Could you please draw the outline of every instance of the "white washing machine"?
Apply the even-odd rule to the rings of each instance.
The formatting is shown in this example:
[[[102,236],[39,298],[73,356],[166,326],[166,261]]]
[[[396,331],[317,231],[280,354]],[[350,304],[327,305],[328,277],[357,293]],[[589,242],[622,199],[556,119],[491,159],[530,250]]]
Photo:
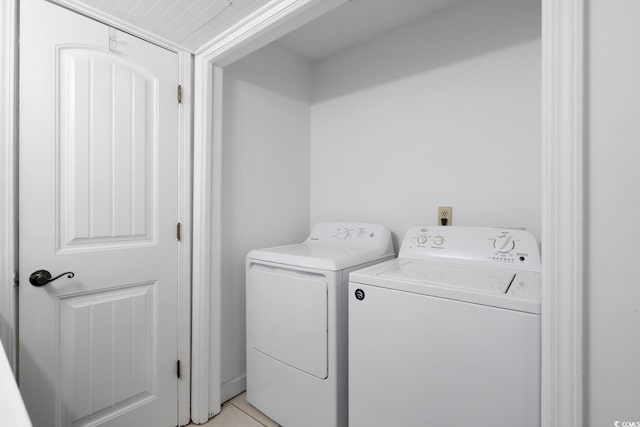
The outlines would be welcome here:
[[[397,259],[351,273],[349,287],[349,427],[413,427],[436,426],[540,427],[540,260],[537,242],[529,232],[515,230],[467,227],[414,227],[406,233]]]
[[[303,243],[251,251],[246,259],[247,331],[247,401],[284,427],[330,427],[347,425],[347,288],[350,271],[393,258],[395,254],[389,231],[381,225],[353,223],[320,223],[314,227],[310,235]]]

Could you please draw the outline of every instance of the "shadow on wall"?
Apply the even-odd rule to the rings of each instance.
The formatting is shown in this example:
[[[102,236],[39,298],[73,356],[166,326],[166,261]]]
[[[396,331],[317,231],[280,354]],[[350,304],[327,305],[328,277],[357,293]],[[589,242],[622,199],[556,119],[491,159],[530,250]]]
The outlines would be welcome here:
[[[14,343],[9,341],[13,340],[14,335],[9,323],[0,312],[0,339],[2,342],[5,353],[6,352],[13,347]],[[10,363],[13,361],[11,355],[7,354],[6,356]]]
[[[225,76],[230,76],[231,80],[260,88],[274,95],[289,98],[306,104],[310,103],[310,87],[308,78],[311,72],[310,65],[307,61],[296,56],[286,49],[276,43],[272,43],[244,57],[224,69]],[[228,84],[229,77],[225,81],[224,93],[228,94],[230,90],[236,91],[224,96],[224,103],[228,102],[229,98],[237,95],[237,88]]]
[[[425,18],[379,36],[363,44],[345,50],[314,64],[312,102],[320,102],[432,70],[521,44],[541,39],[541,0],[465,0],[437,10]]]
[[[25,405],[27,412],[34,427],[38,427],[52,424],[55,420],[46,419],[42,419],[42,414],[61,414],[60,417],[68,416],[73,419],[73,410],[70,403],[63,398],[58,401],[53,399],[42,401],[41,396],[56,396],[56,392],[60,392],[50,380],[50,375],[41,370],[31,353],[22,346],[19,351],[20,357],[20,362],[31,368],[27,372],[21,370],[20,385],[20,389]],[[25,381],[29,381],[33,384],[37,384],[37,388],[32,386],[26,390],[22,385]],[[35,395],[28,394],[33,392],[36,391]]]
[[[222,342],[221,346],[222,386],[223,397],[229,398],[243,390],[246,351],[245,342],[245,256],[252,249],[303,241],[309,231],[310,105],[309,65],[280,46],[269,45],[225,68],[223,94],[221,209],[222,219],[221,300],[223,304],[221,314]]]

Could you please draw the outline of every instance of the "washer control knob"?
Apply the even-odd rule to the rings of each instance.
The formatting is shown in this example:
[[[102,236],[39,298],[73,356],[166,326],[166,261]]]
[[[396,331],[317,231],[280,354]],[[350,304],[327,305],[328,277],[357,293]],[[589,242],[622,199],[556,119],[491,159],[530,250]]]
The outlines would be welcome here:
[[[426,243],[427,241],[427,236],[422,234],[417,237],[417,243],[422,245]]]
[[[433,238],[433,243],[438,246],[442,245],[444,242],[444,237],[443,237],[439,235]]]
[[[501,253],[507,253],[515,248],[515,243],[512,237],[507,235],[503,235],[495,238],[494,244],[494,248]]]

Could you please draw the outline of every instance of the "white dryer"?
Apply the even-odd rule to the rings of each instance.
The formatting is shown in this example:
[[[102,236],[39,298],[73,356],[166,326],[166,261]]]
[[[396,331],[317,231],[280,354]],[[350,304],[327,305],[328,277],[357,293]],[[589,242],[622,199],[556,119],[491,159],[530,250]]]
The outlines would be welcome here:
[[[303,243],[251,251],[246,259],[247,337],[247,401],[284,427],[342,427],[347,425],[347,286],[350,271],[395,257],[389,230],[380,225],[355,223],[320,223],[314,227],[310,235]]]
[[[537,243],[530,233],[517,230],[465,227],[414,227],[406,233],[398,258],[350,274],[349,290],[349,427],[403,426],[408,427],[441,426],[540,427],[540,259]]]

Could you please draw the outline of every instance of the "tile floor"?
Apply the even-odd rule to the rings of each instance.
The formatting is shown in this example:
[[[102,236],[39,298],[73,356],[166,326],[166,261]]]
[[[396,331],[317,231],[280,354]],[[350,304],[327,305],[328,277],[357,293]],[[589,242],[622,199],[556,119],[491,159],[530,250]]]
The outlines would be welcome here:
[[[245,392],[235,397],[224,404],[220,413],[201,427],[278,427],[278,424],[269,418],[247,402]],[[191,424],[189,427],[196,426]]]

